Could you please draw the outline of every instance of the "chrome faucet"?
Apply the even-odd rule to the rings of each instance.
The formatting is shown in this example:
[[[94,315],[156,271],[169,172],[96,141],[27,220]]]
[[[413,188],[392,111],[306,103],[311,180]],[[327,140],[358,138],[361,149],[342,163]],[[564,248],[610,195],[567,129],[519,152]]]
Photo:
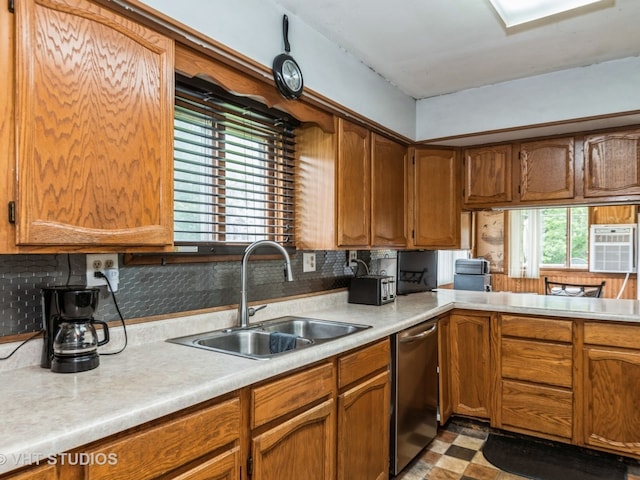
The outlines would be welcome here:
[[[247,246],[243,254],[241,270],[241,299],[238,308],[238,327],[245,328],[249,326],[249,317],[255,314],[256,311],[266,307],[248,308],[247,305],[247,269],[249,257],[255,249],[264,246],[270,246],[275,248],[280,251],[285,260],[285,266],[286,278],[289,282],[293,281],[290,258],[286,250],[281,245],[276,242],[268,240],[259,240]]]

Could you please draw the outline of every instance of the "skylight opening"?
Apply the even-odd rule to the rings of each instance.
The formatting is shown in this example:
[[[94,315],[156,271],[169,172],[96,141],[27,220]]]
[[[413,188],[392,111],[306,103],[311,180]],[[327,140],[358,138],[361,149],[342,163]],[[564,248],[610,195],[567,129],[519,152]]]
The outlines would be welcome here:
[[[507,28],[526,23],[596,3],[600,3],[606,0],[490,0],[494,8],[503,20]]]

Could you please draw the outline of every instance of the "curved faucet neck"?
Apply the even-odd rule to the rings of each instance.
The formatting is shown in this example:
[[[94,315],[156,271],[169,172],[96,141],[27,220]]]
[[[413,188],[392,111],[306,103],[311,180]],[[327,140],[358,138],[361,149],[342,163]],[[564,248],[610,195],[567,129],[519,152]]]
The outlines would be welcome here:
[[[243,254],[241,266],[241,297],[238,309],[238,327],[245,328],[249,326],[249,310],[247,304],[247,273],[249,257],[253,251],[260,247],[267,246],[273,247],[281,253],[285,260],[286,281],[293,281],[290,258],[284,247],[276,242],[269,240],[259,240],[247,246]]]

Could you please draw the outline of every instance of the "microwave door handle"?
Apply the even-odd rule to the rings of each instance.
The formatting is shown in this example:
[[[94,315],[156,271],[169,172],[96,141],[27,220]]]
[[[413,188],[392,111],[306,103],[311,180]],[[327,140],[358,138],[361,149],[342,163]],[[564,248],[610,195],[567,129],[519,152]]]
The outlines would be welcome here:
[[[437,324],[431,327],[431,328],[416,335],[408,336],[409,337],[404,337],[400,339],[400,343],[410,343],[424,338],[433,334],[437,329]]]

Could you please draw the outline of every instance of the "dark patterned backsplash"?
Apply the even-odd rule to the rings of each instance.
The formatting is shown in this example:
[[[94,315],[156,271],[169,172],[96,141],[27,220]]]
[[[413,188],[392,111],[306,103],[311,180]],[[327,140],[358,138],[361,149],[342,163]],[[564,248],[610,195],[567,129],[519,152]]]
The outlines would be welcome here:
[[[125,319],[195,310],[238,303],[240,296],[240,262],[221,262],[201,264],[184,264],[137,266],[123,265],[123,258],[119,256],[119,284],[116,299]],[[75,254],[59,254],[55,255],[0,255],[0,336],[39,331],[42,324],[40,288],[58,285],[85,285],[85,255]],[[249,302],[346,287],[354,273],[346,264],[346,251],[316,251],[316,272],[302,272],[302,252],[291,257],[294,282],[284,282],[283,260],[249,260]],[[103,286],[96,319],[115,320],[119,318],[112,298],[108,293]],[[368,262],[372,255],[367,252],[359,252],[359,257]]]

